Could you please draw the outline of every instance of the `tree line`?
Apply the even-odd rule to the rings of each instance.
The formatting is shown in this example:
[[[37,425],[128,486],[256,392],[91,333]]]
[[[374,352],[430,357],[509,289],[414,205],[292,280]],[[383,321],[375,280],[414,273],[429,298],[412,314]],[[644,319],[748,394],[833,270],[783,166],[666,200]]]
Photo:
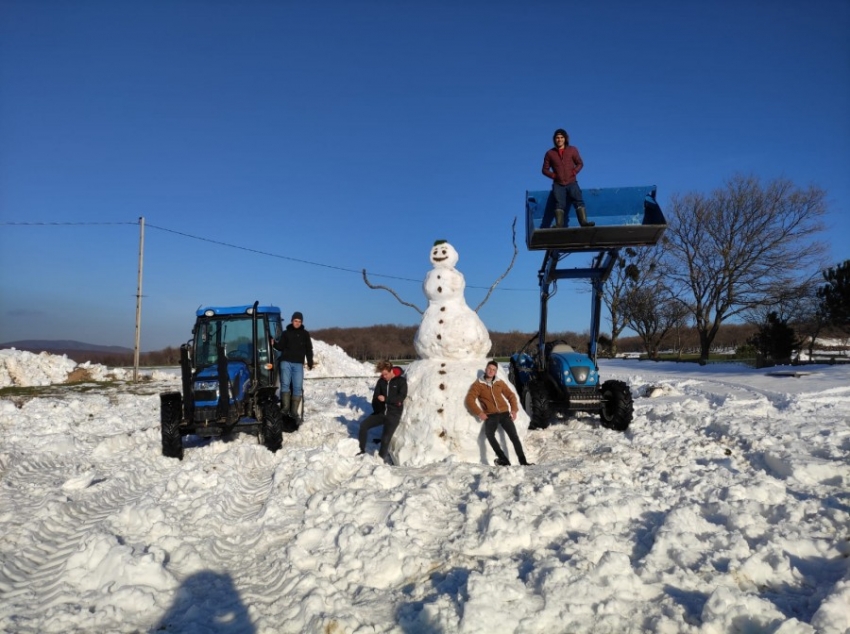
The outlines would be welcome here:
[[[418,326],[382,324],[367,327],[335,328],[312,330],[310,335],[316,340],[338,346],[351,357],[364,362],[380,359],[409,360],[417,358],[413,342]],[[492,347],[489,356],[503,360],[529,344],[533,345],[537,342],[536,333],[515,331],[505,332],[490,332]],[[726,324],[720,330],[715,341],[715,350],[726,352],[742,349],[758,330],[756,326],[749,324]],[[61,352],[79,363],[87,361],[114,367],[133,366],[133,353],[109,353],[73,350]],[[696,353],[699,349],[699,335],[693,327],[686,327],[670,339],[669,351],[675,354],[684,355]],[[140,353],[140,365],[147,367],[179,365],[179,347],[167,347],[161,350]],[[579,350],[586,350],[589,342],[589,332],[562,331],[548,334],[547,340],[564,340]],[[622,353],[645,353],[644,344],[639,336],[619,337],[617,350]],[[604,332],[599,339],[599,356],[610,356],[614,354],[610,336]]]

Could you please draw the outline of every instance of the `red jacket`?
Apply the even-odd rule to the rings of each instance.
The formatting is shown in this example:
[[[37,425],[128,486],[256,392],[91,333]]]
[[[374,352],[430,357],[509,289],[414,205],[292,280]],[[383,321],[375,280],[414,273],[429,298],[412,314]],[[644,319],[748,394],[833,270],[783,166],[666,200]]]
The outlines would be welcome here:
[[[545,155],[542,170],[543,174],[557,183],[561,185],[566,185],[576,181],[577,175],[583,167],[583,162],[577,148],[573,146],[566,146],[562,157],[557,148],[553,148],[547,151]]]

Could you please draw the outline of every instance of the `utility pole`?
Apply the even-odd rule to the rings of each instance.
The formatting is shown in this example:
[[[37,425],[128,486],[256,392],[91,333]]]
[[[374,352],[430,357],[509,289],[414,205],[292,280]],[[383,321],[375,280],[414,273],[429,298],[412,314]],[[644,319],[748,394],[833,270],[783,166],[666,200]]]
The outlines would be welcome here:
[[[135,339],[133,381],[138,382],[139,359],[140,349],[140,332],[141,312],[142,290],[143,263],[144,243],[144,217],[139,217],[140,235],[138,269],[138,274],[136,302]]]

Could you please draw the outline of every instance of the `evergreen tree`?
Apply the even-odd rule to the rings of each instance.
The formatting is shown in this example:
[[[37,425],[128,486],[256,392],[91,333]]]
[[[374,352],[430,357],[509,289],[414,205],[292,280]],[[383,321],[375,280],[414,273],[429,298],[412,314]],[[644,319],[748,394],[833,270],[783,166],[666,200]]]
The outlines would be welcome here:
[[[850,259],[845,261],[822,272],[825,284],[818,289],[817,296],[820,301],[819,308],[826,322],[846,332],[850,332]]]
[[[774,311],[767,315],[767,321],[760,327],[758,332],[749,339],[748,343],[752,345],[763,358],[777,362],[790,361],[793,352],[799,345],[794,329]]]

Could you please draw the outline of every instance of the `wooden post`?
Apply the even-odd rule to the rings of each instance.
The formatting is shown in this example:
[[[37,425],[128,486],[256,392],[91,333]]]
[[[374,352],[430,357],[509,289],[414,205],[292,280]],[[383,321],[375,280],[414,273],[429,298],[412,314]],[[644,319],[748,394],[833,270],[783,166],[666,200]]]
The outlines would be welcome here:
[[[135,339],[133,381],[138,382],[140,345],[140,330],[141,312],[142,290],[143,263],[144,243],[144,217],[139,217],[140,234],[137,289],[136,304]]]

